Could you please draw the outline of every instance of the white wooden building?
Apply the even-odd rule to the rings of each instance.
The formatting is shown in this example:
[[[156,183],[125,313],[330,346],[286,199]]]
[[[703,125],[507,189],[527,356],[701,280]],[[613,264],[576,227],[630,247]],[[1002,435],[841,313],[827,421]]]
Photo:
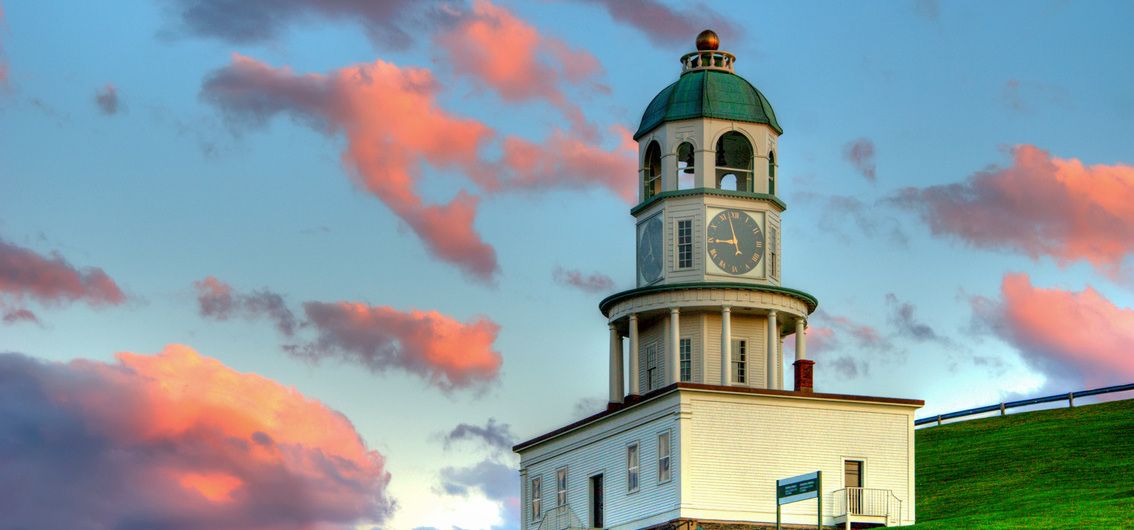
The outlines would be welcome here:
[[[914,523],[914,411],[924,403],[918,400],[825,394],[812,389],[812,361],[806,358],[806,320],[818,304],[810,294],[781,286],[780,221],[786,205],[776,194],[776,142],[782,131],[765,96],[734,72],[735,56],[717,49],[717,36],[706,30],[697,39],[698,51],[683,55],[680,79],[660,92],[647,107],[635,137],[640,147],[640,202],[630,212],[636,218],[637,288],[608,296],[600,305],[610,329],[610,401],[607,410],[515,446],[521,458],[522,529],[614,528],[689,527],[709,524],[761,526],[776,522],[775,480],[821,470],[824,525],[903,525]],[[783,520],[788,525],[816,524],[816,500],[784,505]],[[797,342],[792,390],[785,390],[782,341],[793,333]]]

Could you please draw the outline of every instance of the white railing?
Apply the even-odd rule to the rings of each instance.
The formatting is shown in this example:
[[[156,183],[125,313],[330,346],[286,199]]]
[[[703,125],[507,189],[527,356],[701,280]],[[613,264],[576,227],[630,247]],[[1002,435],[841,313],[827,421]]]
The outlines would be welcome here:
[[[731,72],[734,71],[735,56],[727,52],[712,50],[703,50],[695,52],[687,53],[681,57],[682,69],[682,73],[693,70],[719,70]]]
[[[549,510],[545,512],[536,530],[574,530],[586,528],[581,521],[567,505],[563,505]]]
[[[887,525],[901,523],[902,507],[902,501],[888,489],[866,488],[845,488],[834,492],[834,516],[846,516],[848,523],[854,516],[877,517],[884,517]]]

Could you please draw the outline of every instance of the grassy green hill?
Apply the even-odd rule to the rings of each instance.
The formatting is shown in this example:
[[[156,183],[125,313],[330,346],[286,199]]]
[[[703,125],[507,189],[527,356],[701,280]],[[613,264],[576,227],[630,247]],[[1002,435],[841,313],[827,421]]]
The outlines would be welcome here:
[[[1134,399],[1093,405],[1023,413],[961,422],[917,430],[917,526],[917,530],[987,528],[1069,529],[1092,528],[1134,528]]]

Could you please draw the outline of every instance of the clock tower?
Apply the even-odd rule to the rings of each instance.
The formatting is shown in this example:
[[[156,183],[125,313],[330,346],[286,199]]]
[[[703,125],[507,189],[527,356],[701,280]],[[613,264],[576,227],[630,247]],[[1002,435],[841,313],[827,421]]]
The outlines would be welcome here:
[[[783,131],[767,98],[747,80],[735,73],[736,56],[718,49],[720,39],[708,29],[696,39],[697,50],[681,57],[680,77],[656,95],[647,106],[634,137],[639,145],[639,204],[630,210],[636,221],[636,288],[607,298],[600,306],[611,327],[612,363],[621,355],[621,336],[630,337],[629,394],[634,396],[678,381],[783,390],[782,337],[797,334],[796,370],[800,372],[799,390],[809,389],[811,362],[806,360],[803,336],[807,317],[817,306],[816,298],[801,291],[781,287],[781,217],[787,206],[777,195],[777,141]],[[620,387],[617,366],[612,366],[611,403],[620,402],[625,389]]]
[[[696,40],[696,50],[681,56],[679,77],[649,101],[634,137],[639,144],[639,203],[629,211],[635,219],[635,287],[607,297],[598,304],[609,329],[609,399],[606,409],[514,446],[520,457],[521,530],[618,529],[769,528],[774,522],[845,527],[897,526],[915,523],[913,423],[919,400],[815,392],[812,381],[813,361],[806,358],[806,321],[818,305],[814,296],[782,285],[781,219],[787,207],[777,192],[777,141],[783,131],[766,96],[735,72],[736,56],[720,50],[717,35],[706,29]],[[814,476],[819,498],[778,507],[777,480],[800,475]],[[791,386],[785,385],[783,337],[796,336]],[[577,387],[577,382],[551,379],[547,391]]]

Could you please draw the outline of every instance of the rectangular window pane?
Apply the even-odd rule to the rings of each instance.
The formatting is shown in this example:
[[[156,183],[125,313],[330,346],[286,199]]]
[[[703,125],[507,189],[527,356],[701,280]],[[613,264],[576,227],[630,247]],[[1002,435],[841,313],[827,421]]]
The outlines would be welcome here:
[[[627,447],[627,477],[628,491],[635,491],[638,489],[639,477],[639,467],[638,444],[633,444]]]
[[[681,381],[686,382],[691,381],[691,338],[682,338],[680,341],[680,373]]]
[[[646,372],[647,376],[647,390],[652,390],[656,388],[657,362],[656,348],[653,344],[646,347],[646,358],[647,368]]]
[[[733,339],[732,345],[733,381],[737,383],[746,383],[746,371],[747,365],[746,360],[746,340]]]
[[[531,519],[538,519],[541,515],[541,498],[542,494],[541,489],[541,479],[539,477],[532,479],[530,492],[531,494]]]
[[[678,222],[677,238],[678,260],[678,268],[683,269],[693,268],[692,220],[682,220]]]
[[[671,468],[670,463],[671,461],[670,436],[668,432],[659,435],[658,442],[658,453],[659,457],[658,466],[658,478],[659,482],[665,482],[670,480],[671,476]]]
[[[566,505],[567,475],[567,469],[561,469],[557,471],[557,506],[561,507]]]

